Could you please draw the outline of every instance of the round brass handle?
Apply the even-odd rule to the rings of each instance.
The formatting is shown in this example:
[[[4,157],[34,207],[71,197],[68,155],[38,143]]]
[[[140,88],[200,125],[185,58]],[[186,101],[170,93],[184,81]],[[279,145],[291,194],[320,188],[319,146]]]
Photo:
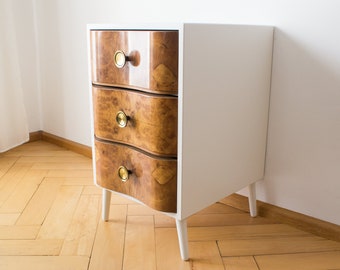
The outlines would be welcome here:
[[[120,166],[118,169],[118,175],[121,180],[121,181],[126,182],[129,178],[130,171],[125,167],[124,166]]]
[[[128,123],[129,118],[123,111],[119,111],[118,113],[117,111],[116,117],[116,121],[119,127],[123,128],[127,126],[127,121]]]
[[[114,55],[114,62],[117,68],[123,68],[126,62],[127,60],[128,62],[128,57],[125,55],[123,51],[119,50],[117,50]]]

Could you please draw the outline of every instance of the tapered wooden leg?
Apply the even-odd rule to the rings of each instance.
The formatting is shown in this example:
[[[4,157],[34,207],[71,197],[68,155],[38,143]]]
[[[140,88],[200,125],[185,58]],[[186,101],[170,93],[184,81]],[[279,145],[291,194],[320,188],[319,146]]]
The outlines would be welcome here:
[[[253,183],[248,186],[249,192],[249,205],[250,213],[251,217],[256,217],[257,215],[256,195],[256,183]]]
[[[180,250],[181,258],[184,260],[188,260],[189,258],[188,243],[187,228],[187,224],[186,220],[177,220],[176,218],[176,224],[178,237]]]
[[[105,222],[106,221],[110,218],[109,217],[110,204],[111,198],[111,192],[105,189],[103,189],[102,192],[102,218]]]

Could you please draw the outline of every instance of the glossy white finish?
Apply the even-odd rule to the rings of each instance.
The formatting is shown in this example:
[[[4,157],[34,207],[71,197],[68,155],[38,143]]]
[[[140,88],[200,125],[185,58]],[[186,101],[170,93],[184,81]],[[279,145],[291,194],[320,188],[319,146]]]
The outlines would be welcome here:
[[[182,220],[180,220],[176,219],[176,225],[179,243],[181,258],[184,260],[188,260],[189,258],[188,238],[187,233],[187,223],[186,219]]]
[[[271,69],[272,55],[273,28],[261,26],[215,25],[185,24],[183,31],[183,79],[181,83],[179,106],[182,111],[179,115],[181,119],[179,129],[179,170],[178,183],[181,187],[178,204],[179,208],[178,218],[186,218],[198,211],[254,182],[263,178],[264,174]]]
[[[104,189],[102,189],[102,218],[104,221],[108,221],[109,217],[110,204],[111,198],[111,191]]]
[[[249,208],[251,217],[255,217],[257,216],[257,212],[256,195],[256,183],[253,183],[248,186],[249,194],[249,199],[248,197],[249,203]]]

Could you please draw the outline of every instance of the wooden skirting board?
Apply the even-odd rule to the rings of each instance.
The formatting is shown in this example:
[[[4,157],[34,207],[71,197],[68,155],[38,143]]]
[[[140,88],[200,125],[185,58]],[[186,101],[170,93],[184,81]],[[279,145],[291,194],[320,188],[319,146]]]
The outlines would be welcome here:
[[[87,157],[92,158],[92,151],[91,147],[72,141],[52,134],[42,131],[38,131],[30,133],[30,142],[40,140],[46,141],[51,143],[65,148],[75,152],[83,155]]]
[[[258,215],[262,217],[270,218],[279,222],[291,225],[297,228],[331,240],[340,241],[340,226],[335,224],[317,219],[300,213],[295,212],[276,206],[261,201],[257,201],[257,205]],[[244,196],[237,194],[233,194],[221,200],[220,202],[238,209],[249,212],[248,198]]]
[[[270,218],[279,222],[288,224],[300,229],[331,240],[340,241],[340,226],[295,212],[276,206],[264,202],[258,201],[257,202],[258,215],[264,217]],[[65,148],[88,157],[92,159],[92,152],[91,147],[71,141],[55,135],[42,131],[38,131],[30,133],[30,142],[40,140],[46,141]],[[220,202],[238,209],[249,212],[248,198],[238,194],[233,194],[221,200]]]

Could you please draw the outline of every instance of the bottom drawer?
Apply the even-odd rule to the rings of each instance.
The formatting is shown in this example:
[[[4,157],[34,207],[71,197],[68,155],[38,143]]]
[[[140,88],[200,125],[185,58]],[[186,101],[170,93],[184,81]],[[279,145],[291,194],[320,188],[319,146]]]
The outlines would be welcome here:
[[[125,194],[135,198],[154,209],[166,212],[176,212],[177,196],[177,160],[152,157],[128,146],[95,140],[96,166],[96,180],[97,184],[104,188]]]

